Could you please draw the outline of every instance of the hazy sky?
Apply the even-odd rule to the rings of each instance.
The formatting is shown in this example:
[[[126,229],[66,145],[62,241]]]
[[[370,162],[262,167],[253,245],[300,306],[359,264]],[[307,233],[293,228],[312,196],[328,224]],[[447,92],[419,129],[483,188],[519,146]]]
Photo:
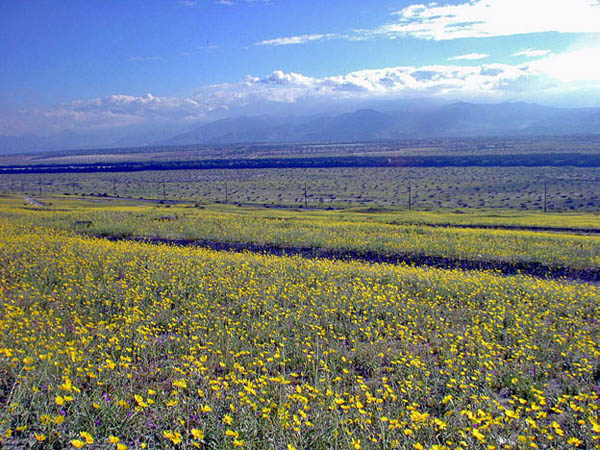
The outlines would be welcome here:
[[[325,108],[345,102],[425,98],[479,101],[525,101],[564,106],[600,106],[600,0],[456,0],[451,2],[423,3],[410,1],[318,0],[3,0],[0,4],[0,134],[46,133],[64,130],[86,130],[159,123],[187,123],[243,113],[294,112]]]

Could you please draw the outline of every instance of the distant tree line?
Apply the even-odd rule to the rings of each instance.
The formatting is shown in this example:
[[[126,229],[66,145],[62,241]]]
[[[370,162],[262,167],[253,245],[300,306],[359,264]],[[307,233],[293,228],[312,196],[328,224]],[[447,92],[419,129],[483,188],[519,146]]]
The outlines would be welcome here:
[[[254,169],[322,168],[357,168],[380,167],[512,167],[516,166],[533,167],[571,166],[576,167],[600,167],[600,154],[566,153],[541,153],[537,154],[499,154],[477,155],[433,156],[333,156],[323,157],[235,159],[214,159],[190,161],[91,163],[85,164],[12,165],[0,166],[0,174],[77,173],[108,172],[126,172],[172,170]]]

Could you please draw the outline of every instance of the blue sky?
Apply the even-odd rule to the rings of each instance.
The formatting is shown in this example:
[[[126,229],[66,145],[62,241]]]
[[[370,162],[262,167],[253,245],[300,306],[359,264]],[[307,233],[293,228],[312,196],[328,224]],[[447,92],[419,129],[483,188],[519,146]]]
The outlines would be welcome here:
[[[193,123],[231,115],[289,111],[293,113],[361,102],[426,98],[475,101],[526,101],[565,106],[600,106],[600,2],[596,0],[457,0],[450,2],[387,1],[197,0],[145,0],[30,1],[4,0],[0,5],[0,134],[43,133],[177,123]]]

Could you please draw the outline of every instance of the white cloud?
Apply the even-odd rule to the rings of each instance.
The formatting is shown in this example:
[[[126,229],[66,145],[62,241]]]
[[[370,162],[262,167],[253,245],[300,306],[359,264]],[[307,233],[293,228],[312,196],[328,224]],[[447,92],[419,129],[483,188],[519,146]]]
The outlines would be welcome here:
[[[280,70],[276,70],[264,78],[259,80],[259,82],[268,84],[281,85],[294,85],[309,86],[313,82],[314,78],[308,77],[294,72],[286,73]]]
[[[600,32],[600,5],[598,0],[473,0],[453,5],[439,5],[435,3],[411,5],[393,14],[398,17],[397,21],[363,33],[374,35],[384,35],[390,37],[410,36],[421,39],[434,40],[444,40],[461,38],[488,37],[547,32],[578,33],[591,33]]]
[[[458,55],[447,59],[450,61],[471,60],[477,60],[484,59],[490,56],[489,54],[477,53],[468,53],[470,54]]]
[[[550,52],[550,50],[541,50],[533,49],[529,48],[529,49],[522,50],[517,52],[512,55],[515,56],[523,56],[532,58],[533,57],[538,57],[547,56]]]
[[[299,73],[277,70],[261,77],[248,75],[238,82],[202,86],[192,95],[185,97],[163,97],[147,94],[143,96],[113,95],[101,98],[74,101],[45,111],[31,112],[38,122],[44,121],[46,127],[54,129],[75,128],[106,128],[133,125],[204,120],[243,113],[254,114],[298,105],[327,104],[342,101],[432,97],[454,100],[492,101],[519,100],[542,102],[548,98],[581,98],[582,94],[600,93],[600,65],[590,64],[600,53],[600,46],[575,49],[558,54],[553,54],[522,64],[494,64],[403,66],[363,70],[323,77],[315,77]]]
[[[600,66],[597,62],[600,54],[600,46],[594,47],[579,48],[557,54],[551,54],[547,57],[530,63],[531,67],[555,79],[564,84],[584,83],[596,85],[600,88]]]
[[[129,125],[141,123],[145,121],[164,121],[194,119],[201,118],[203,114],[211,109],[204,106],[197,100],[192,98],[156,97],[149,93],[144,96],[135,96],[118,94],[105,97],[85,100],[77,100],[57,107],[43,113],[45,119],[58,124],[69,124],[85,127],[98,128]]]
[[[408,95],[445,96],[492,96],[510,89],[511,85],[516,84],[531,76],[527,66],[515,66],[496,64],[478,66],[431,65],[418,67],[404,66],[356,71],[345,74],[319,78],[292,72],[275,71],[263,77],[248,76],[240,82],[204,86],[191,96],[182,98],[172,97],[116,95],[86,100],[77,100],[45,112],[44,117],[48,120],[88,127],[105,127],[136,124],[149,121],[197,120],[208,117],[216,111],[225,111],[242,106],[261,103],[272,103],[287,104],[318,99],[335,101],[341,99],[360,98],[364,99]]]
[[[517,66],[502,64],[487,64],[479,66],[436,65],[422,66],[400,66],[381,69],[371,69],[352,72],[346,74],[320,78],[310,77],[299,74],[277,71],[263,78],[250,78],[246,80],[249,86],[269,89],[273,92],[286,91],[288,100],[291,92],[295,99],[306,97],[324,97],[337,98],[360,97],[364,98],[405,95],[414,95],[441,96],[446,95],[463,96],[494,95],[503,92],[531,77],[535,76],[527,65]]]
[[[390,23],[371,29],[357,29],[344,34],[332,33],[308,34],[270,39],[258,42],[254,45],[281,45],[302,44],[329,39],[342,39],[354,41],[383,37],[393,39],[407,36],[427,40],[443,40],[505,36],[548,32],[571,33],[600,33],[600,0],[463,0],[462,4],[440,5],[435,2],[424,4],[413,4],[391,14],[397,19]],[[549,51],[528,49],[514,56],[538,57],[547,55]]]
[[[339,35],[334,33],[329,33],[325,34],[307,34],[294,36],[273,38],[275,39],[264,40],[254,44],[260,46],[270,45],[277,46],[286,45],[303,44],[309,42],[327,40],[340,37]]]

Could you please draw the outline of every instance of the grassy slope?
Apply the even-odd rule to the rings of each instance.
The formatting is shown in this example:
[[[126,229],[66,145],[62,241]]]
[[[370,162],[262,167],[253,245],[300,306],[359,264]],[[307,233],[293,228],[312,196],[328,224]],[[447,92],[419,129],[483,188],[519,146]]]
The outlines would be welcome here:
[[[115,436],[131,448],[166,448],[231,448],[235,445],[253,449],[421,448],[482,449],[503,444],[501,448],[521,448],[534,442],[538,448],[591,448],[596,441],[598,394],[594,389],[600,359],[598,313],[599,295],[597,287],[491,274],[217,252],[93,239],[8,224],[0,225],[0,403],[0,436],[5,447],[66,448],[85,440],[107,449],[109,436]]]
[[[391,255],[415,254],[484,261],[491,260],[511,262],[535,262],[555,267],[570,267],[579,269],[600,267],[600,236],[511,230],[498,230],[443,228],[419,225],[420,223],[465,224],[498,224],[524,226],[598,227],[596,216],[589,214],[551,215],[504,212],[465,214],[411,212],[387,210],[366,212],[357,210],[335,211],[306,210],[300,211],[266,209],[217,205],[200,209],[181,206],[166,207],[152,206],[140,206],[117,202],[98,203],[55,198],[40,199],[49,206],[42,208],[16,206],[24,201],[14,197],[5,199],[1,215],[23,223],[44,225],[87,233],[115,236],[157,237],[171,239],[207,240],[217,242],[239,242],[294,247],[316,248]],[[76,225],[81,221],[92,221],[91,227]],[[160,220],[164,215],[175,220]]]

